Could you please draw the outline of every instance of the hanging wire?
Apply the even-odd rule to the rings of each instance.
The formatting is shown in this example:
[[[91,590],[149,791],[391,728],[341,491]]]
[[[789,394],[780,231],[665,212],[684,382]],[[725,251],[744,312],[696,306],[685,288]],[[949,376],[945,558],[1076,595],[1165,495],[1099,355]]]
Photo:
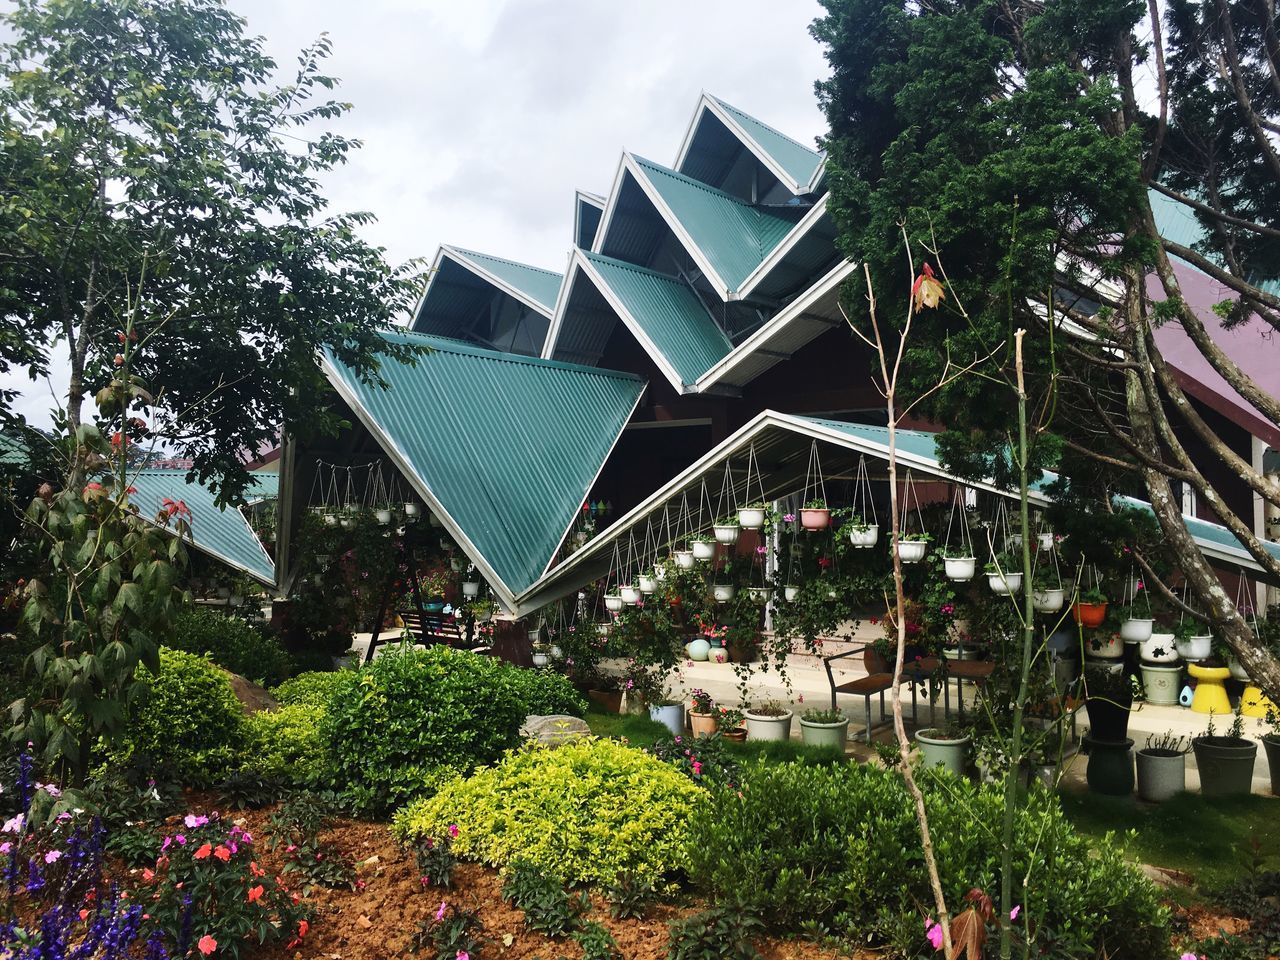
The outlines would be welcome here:
[[[820,499],[824,505],[827,504],[825,486],[820,460],[817,440],[815,439],[811,444],[809,460],[807,465],[803,500],[801,506],[811,501]],[[811,488],[817,496],[810,497]]]
[[[969,531],[964,504],[964,487],[957,486],[954,491],[944,546],[948,550],[953,546],[952,539],[952,533],[958,512],[960,520],[960,548],[966,551],[963,556],[973,558],[975,553],[971,535]]]
[[[758,502],[763,504],[767,502],[765,496],[762,476],[755,450],[754,443],[749,446],[746,474],[744,481],[744,496],[743,503],[750,504],[752,500],[750,491],[753,468],[758,494]]]
[[[725,518],[732,514],[736,517],[738,507],[734,490],[730,463],[726,460],[721,489],[717,502],[715,515],[712,521],[718,523],[721,518]]]
[[[851,504],[855,517],[859,517],[870,526],[878,526],[878,520],[865,455],[860,455],[856,474],[855,487]]]
[[[905,533],[907,529],[907,522],[909,518],[910,506],[914,500],[918,526],[920,534],[924,532],[924,526],[923,515],[915,492],[912,471],[908,469],[905,476],[904,487],[904,493],[899,521],[899,528],[901,533]]]

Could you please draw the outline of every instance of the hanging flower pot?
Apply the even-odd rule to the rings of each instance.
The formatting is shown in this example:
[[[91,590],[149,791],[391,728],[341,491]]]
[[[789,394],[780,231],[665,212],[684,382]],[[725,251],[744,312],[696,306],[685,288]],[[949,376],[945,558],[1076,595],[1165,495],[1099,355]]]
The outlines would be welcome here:
[[[716,541],[711,539],[696,539],[691,542],[692,555],[694,560],[705,562],[714,559],[715,553]]]
[[[1176,639],[1176,648],[1178,653],[1184,660],[1193,661],[1201,661],[1209,658],[1212,652],[1212,634],[1199,634]]]
[[[1038,549],[1041,551],[1049,551],[1053,549],[1055,544],[1055,538],[1053,532],[1043,532],[1038,534],[1037,533]]]
[[[1065,603],[1065,590],[1061,588],[1038,588],[1033,590],[1032,595],[1033,608],[1039,613],[1052,614],[1061,611]]]
[[[713,530],[716,542],[727,545],[735,545],[740,537],[740,527],[736,518],[727,518],[719,521],[713,526]]]
[[[533,666],[537,668],[544,668],[548,666],[550,658],[549,652],[545,650],[534,650],[531,655]]]
[[[831,520],[831,512],[824,501],[818,500],[813,500],[800,509],[800,521],[803,529],[811,531],[820,531],[829,527]]]
[[[713,597],[716,602],[720,603],[727,602],[732,599],[735,593],[735,585],[730,583],[717,583],[712,586]]]
[[[927,551],[928,540],[923,538],[917,539],[910,539],[900,538],[896,545],[898,557],[904,563],[916,563],[923,559]]]
[[[354,515],[347,514],[340,517],[339,522],[342,529],[347,530],[353,530],[356,524],[356,519]]]
[[[620,597],[623,603],[627,605],[636,605],[640,600],[641,594],[639,589],[635,586],[631,584],[623,584],[618,587]]]
[[[1128,618],[1120,625],[1120,635],[1122,640],[1129,643],[1143,643],[1151,637],[1155,620],[1147,618]]]
[[[1019,592],[1022,584],[1023,574],[999,570],[992,571],[988,569],[987,573],[988,585],[992,592],[998,595],[1011,595]]]
[[[653,568],[652,573],[655,581],[660,583],[666,580],[668,570],[666,564],[662,563],[659,563]]]
[[[338,525],[339,519],[337,515],[332,513],[324,513],[322,516],[323,521],[326,526],[333,527]]]
[[[762,503],[738,509],[738,523],[741,528],[755,530],[763,527],[766,515],[766,507]]]
[[[874,547],[878,541],[879,535],[879,528],[878,524],[864,522],[861,517],[856,517],[846,526],[849,531],[849,538],[851,543],[855,548],[864,549]]]
[[[767,604],[773,596],[773,589],[766,586],[753,586],[749,588],[749,593],[753,601],[763,604]]]
[[[639,590],[641,594],[652,594],[656,592],[658,587],[658,579],[651,573],[646,574],[640,574],[637,578]]]
[[[406,501],[403,505],[404,514],[408,517],[415,518],[420,515],[420,507],[418,503],[410,501]]]
[[[1088,628],[1098,628],[1105,619],[1108,605],[1106,601],[1098,602],[1081,601],[1074,604],[1072,610],[1073,617],[1079,625]]]
[[[463,559],[459,557],[450,557],[450,567],[453,572],[462,572],[464,565]]]
[[[619,593],[607,593],[604,598],[604,604],[607,610],[611,612],[619,612],[623,607],[623,599]]]
[[[481,583],[477,580],[464,580],[462,583],[462,593],[465,598],[474,598],[478,597]]]
[[[675,550],[673,555],[677,568],[682,569],[689,569],[693,568],[695,561],[694,553],[691,549]]]
[[[392,519],[392,512],[389,507],[375,509],[375,516],[378,523],[385,526],[390,524]]]
[[[788,584],[784,586],[784,598],[788,601],[795,601],[799,596],[801,589],[800,585],[792,584]]]
[[[944,569],[946,577],[953,581],[962,582],[971,580],[976,572],[976,558],[971,556],[965,557],[944,557]]]

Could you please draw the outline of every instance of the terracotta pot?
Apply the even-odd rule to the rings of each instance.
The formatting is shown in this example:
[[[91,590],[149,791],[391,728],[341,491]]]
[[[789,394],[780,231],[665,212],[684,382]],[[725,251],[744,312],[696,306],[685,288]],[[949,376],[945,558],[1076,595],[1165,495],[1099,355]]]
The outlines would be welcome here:
[[[800,512],[801,525],[804,529],[813,531],[826,529],[830,524],[831,510],[823,508],[802,508]]]
[[[747,729],[739,727],[728,731],[723,732],[722,737],[726,740],[737,742],[745,742],[747,735]]]
[[[709,737],[715,733],[716,727],[716,717],[714,713],[698,713],[690,711],[689,716],[690,723],[694,736]]]
[[[611,691],[609,690],[589,689],[586,694],[593,702],[601,706],[606,712],[615,713],[621,713],[622,691],[618,690]]]
[[[874,647],[868,646],[864,652],[864,666],[869,674],[886,673],[890,672],[890,666],[887,659],[878,651]]]
[[[1078,624],[1087,628],[1098,628],[1106,618],[1107,603],[1081,603],[1074,604],[1072,609],[1073,617]]]

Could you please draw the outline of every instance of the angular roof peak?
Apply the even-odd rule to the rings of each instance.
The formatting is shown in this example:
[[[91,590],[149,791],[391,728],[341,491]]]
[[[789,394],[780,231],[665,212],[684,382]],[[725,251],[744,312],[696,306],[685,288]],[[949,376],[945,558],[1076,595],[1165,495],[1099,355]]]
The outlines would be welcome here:
[[[530,265],[452,245],[444,245],[442,249],[470,261],[472,266],[520,292],[548,310],[553,310],[563,276],[555,271]]]

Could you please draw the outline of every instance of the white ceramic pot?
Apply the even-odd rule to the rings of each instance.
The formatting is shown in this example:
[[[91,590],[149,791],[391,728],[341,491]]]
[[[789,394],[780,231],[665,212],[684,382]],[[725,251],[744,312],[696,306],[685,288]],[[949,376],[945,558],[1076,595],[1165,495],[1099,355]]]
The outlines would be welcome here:
[[[1124,653],[1124,643],[1118,635],[1104,636],[1100,634],[1096,634],[1086,642],[1086,650],[1090,656],[1108,660],[1115,660],[1121,658]]]
[[[673,736],[681,736],[684,732],[684,704],[667,704],[669,705],[649,706],[649,714],[651,719],[666,726]]]
[[[1120,636],[1125,643],[1142,643],[1151,637],[1154,623],[1153,619],[1131,618],[1122,623],[1120,629]]]
[[[925,555],[928,545],[927,541],[919,540],[900,540],[897,545],[898,555],[903,563],[912,563],[919,562]]]
[[[654,579],[658,582],[662,582],[666,580],[667,573],[668,571],[666,566],[661,564],[654,567],[653,573]]]
[[[1141,666],[1145,698],[1149,703],[1157,705],[1177,705],[1180,689],[1181,667],[1157,666],[1143,664]]]
[[[1186,661],[1198,661],[1206,659],[1212,654],[1212,635],[1197,635],[1184,640],[1176,640],[1175,643],[1178,654]]]
[[[338,525],[339,519],[335,514],[323,514],[323,520],[326,526],[334,527]]]
[[[619,586],[619,593],[623,603],[627,605],[636,605],[639,601],[641,596],[641,592],[636,586],[629,584],[624,584]]]
[[[865,530],[851,526],[849,536],[851,544],[856,548],[864,549],[874,547],[878,541],[879,529],[878,524],[868,524]]]
[[[534,667],[541,668],[546,667],[549,662],[549,654],[545,652],[533,652],[531,656]]]
[[[604,603],[607,610],[611,612],[617,612],[621,610],[623,606],[623,601],[620,595],[609,594],[604,597]]]
[[[1140,641],[1140,660],[1150,663],[1162,664],[1175,662],[1179,657],[1173,635],[1169,633],[1152,633],[1146,640]]]
[[[987,573],[989,587],[993,593],[1000,595],[1011,595],[1019,592],[1022,584],[1023,574],[1005,571],[1001,573]]]
[[[1059,612],[1063,608],[1065,601],[1065,590],[1061,588],[1046,588],[1033,590],[1032,599],[1034,609],[1039,612],[1050,614]]]
[[[563,659],[563,649],[557,644],[551,644],[549,648],[550,657],[557,660]]]
[[[1235,656],[1231,656],[1228,661],[1228,667],[1233,678],[1240,681],[1248,682],[1252,679],[1247,671]]]
[[[726,545],[732,545],[737,543],[740,535],[740,528],[738,524],[718,524],[713,527],[714,536],[717,542]]]
[[[700,541],[692,541],[691,548],[693,558],[698,561],[708,561],[713,559],[715,555],[715,541]]]
[[[1037,535],[1039,551],[1048,551],[1054,549],[1054,536],[1052,532],[1042,533]]]
[[[378,508],[374,513],[379,524],[384,525],[389,525],[392,518],[392,511],[388,508]]]
[[[791,585],[789,584],[784,586],[784,597],[786,601],[795,601],[799,595],[801,588],[799,585]]]
[[[691,569],[694,565],[694,555],[692,550],[677,550],[672,553],[677,567],[681,569]]]
[[[452,572],[462,572],[464,564],[461,558],[457,557],[450,557],[450,567]]]
[[[713,597],[716,602],[726,602],[732,599],[735,593],[735,585],[731,584],[717,584],[712,586]]]
[[[790,730],[793,714],[789,711],[778,717],[758,715],[750,711],[745,711],[745,717],[749,740],[782,742],[790,739]]]
[[[758,529],[763,526],[765,518],[765,509],[754,507],[744,507],[739,510],[738,515],[739,527],[746,529]]]
[[[412,518],[416,517],[420,515],[420,506],[415,502],[405,502],[403,508],[405,515]]]
[[[656,592],[658,584],[657,578],[653,576],[643,574],[638,576],[638,588],[641,594],[652,594]]]
[[[463,597],[472,598],[478,597],[479,593],[480,585],[479,581],[465,581],[461,584]]]
[[[752,599],[759,603],[768,603],[772,597],[773,591],[771,587],[759,587],[753,586],[748,588]]]
[[[945,574],[949,580],[960,582],[971,580],[975,574],[976,568],[976,557],[963,557],[961,558],[944,558],[944,564]]]

